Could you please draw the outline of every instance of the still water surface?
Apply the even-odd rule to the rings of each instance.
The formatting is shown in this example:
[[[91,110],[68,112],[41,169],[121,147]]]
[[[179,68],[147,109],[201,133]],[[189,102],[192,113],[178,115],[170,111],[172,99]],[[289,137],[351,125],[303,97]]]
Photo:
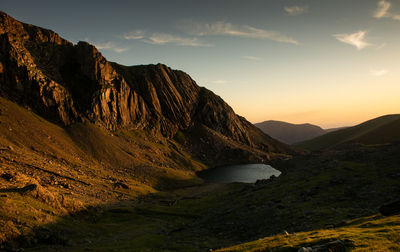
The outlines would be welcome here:
[[[260,179],[267,179],[273,175],[278,176],[282,173],[269,165],[263,164],[245,164],[243,165],[239,165],[223,166],[214,168],[199,172],[198,176],[202,178],[206,181],[211,182],[227,183],[236,182],[253,183]]]

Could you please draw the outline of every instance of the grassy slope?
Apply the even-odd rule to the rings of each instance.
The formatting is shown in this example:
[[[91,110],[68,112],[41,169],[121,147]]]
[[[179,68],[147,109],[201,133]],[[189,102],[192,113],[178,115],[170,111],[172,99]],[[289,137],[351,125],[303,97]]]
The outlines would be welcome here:
[[[353,241],[355,246],[354,251],[400,251],[400,215],[392,216],[383,218],[378,215],[371,216],[348,221],[344,227],[328,229],[314,230],[310,232],[302,232],[285,235],[283,234],[259,239],[259,240],[230,247],[218,250],[216,251],[296,251],[302,247],[311,247],[315,245],[323,244],[330,240],[341,239],[339,240],[349,239]]]
[[[61,216],[85,209],[89,206],[93,206],[135,198],[140,195],[156,192],[159,188],[169,188],[197,184],[202,181],[193,175],[195,170],[204,169],[204,165],[194,160],[177,145],[172,141],[165,143],[157,143],[157,139],[149,139],[146,132],[126,131],[116,132],[112,135],[91,124],[79,124],[66,128],[62,128],[45,120],[33,113],[3,98],[0,98],[0,175],[7,174],[12,176],[11,180],[0,178],[0,243],[24,233],[28,233],[36,226],[56,221]],[[29,184],[36,184],[36,189],[25,193],[12,192]],[[117,185],[119,181],[129,187],[129,190]]]
[[[322,242],[335,237],[353,239],[358,250],[378,248],[384,250],[390,248],[399,248],[399,240],[395,233],[400,229],[399,216],[384,218],[376,213],[380,205],[397,199],[400,192],[399,178],[400,146],[370,148],[320,157],[307,157],[276,164],[284,173],[281,177],[264,185],[251,185],[238,183],[226,185],[211,184],[152,194],[135,201],[123,201],[104,205],[76,215],[63,217],[44,227],[51,230],[58,230],[65,242],[48,242],[30,249],[34,251],[83,251],[87,250],[102,251],[128,251],[133,248],[138,251],[203,251],[241,244],[228,249],[239,250],[274,248],[278,251],[296,251],[300,247]],[[297,235],[285,236],[279,235],[284,230]],[[258,238],[263,239],[249,244],[242,244]]]
[[[374,144],[384,144],[396,141],[400,141],[400,128],[395,126],[400,125],[400,114],[388,115],[376,118],[355,126],[328,133],[310,140],[295,144],[296,147],[298,147],[310,150],[323,150],[339,146],[340,145],[351,143]]]

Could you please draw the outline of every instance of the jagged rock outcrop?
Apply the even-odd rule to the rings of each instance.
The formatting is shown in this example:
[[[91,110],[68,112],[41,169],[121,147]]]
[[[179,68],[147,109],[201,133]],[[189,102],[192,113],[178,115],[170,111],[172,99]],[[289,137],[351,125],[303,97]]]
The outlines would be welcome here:
[[[292,150],[262,133],[243,118],[235,114],[231,107],[218,96],[206,89],[198,86],[190,76],[181,71],[173,70],[162,64],[130,67],[108,62],[95,47],[86,42],[72,43],[63,39],[52,31],[17,21],[4,13],[0,12],[0,91],[1,95],[31,109],[45,118],[62,125],[69,125],[75,122],[89,121],[108,130],[127,129],[145,129],[168,138],[173,137],[180,131],[193,135],[200,127],[204,138],[209,138],[207,142],[202,142],[201,148],[214,147],[217,138],[221,145],[213,151],[223,151],[228,145],[230,149],[243,149],[245,153],[252,153],[253,149],[263,152],[257,154],[261,160],[269,158],[271,153],[288,153]],[[210,134],[217,136],[210,138]],[[187,146],[194,145],[189,142]]]
[[[252,144],[247,128],[249,125],[247,121],[242,117],[237,116],[229,105],[224,102],[221,98],[210,91],[202,87],[199,102],[198,110],[196,114],[197,121],[215,130],[220,133],[233,139],[247,144]]]
[[[57,34],[48,30],[21,23],[15,20],[4,13],[0,13],[0,76],[1,84],[0,91],[2,95],[21,104],[34,108],[37,112],[64,124],[69,124],[77,118],[78,114],[74,107],[72,98],[64,86],[60,84],[57,80],[61,79],[54,70],[57,65],[58,61],[62,60],[63,54],[69,50],[73,45],[69,42],[60,38]],[[60,51],[59,47],[67,48]]]
[[[166,136],[174,136],[178,130],[184,130],[190,127],[193,123],[193,116],[198,103],[200,88],[187,74],[181,71],[173,70],[166,66],[161,64],[144,66],[135,66],[129,67],[123,66],[113,63],[113,65],[129,84],[143,99],[147,105],[152,115],[152,119],[160,125],[160,131]]]

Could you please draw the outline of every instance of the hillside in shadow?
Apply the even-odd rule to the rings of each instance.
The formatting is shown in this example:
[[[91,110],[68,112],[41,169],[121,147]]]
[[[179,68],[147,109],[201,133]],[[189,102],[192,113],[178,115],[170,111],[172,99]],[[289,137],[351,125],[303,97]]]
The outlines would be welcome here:
[[[234,183],[230,184],[205,184],[153,193],[130,200],[123,200],[112,203],[95,205],[57,218],[53,221],[35,228],[31,231],[8,240],[5,248],[17,248],[22,247],[27,251],[81,251],[85,250],[104,251],[203,251],[230,246],[253,240],[257,238],[270,237],[251,246],[275,248],[279,251],[285,251],[290,248],[297,250],[306,245],[320,244],[339,239],[350,239],[355,247],[372,246],[371,241],[380,248],[399,248],[399,242],[394,233],[400,230],[400,216],[385,217],[378,213],[381,205],[398,200],[400,189],[398,182],[399,144],[391,146],[371,147],[340,153],[301,157],[288,161],[280,161],[273,164],[284,173],[276,179],[255,184]],[[8,192],[2,201],[13,197],[14,193]],[[22,194],[17,196],[29,198],[32,196]],[[239,246],[231,250],[241,250]],[[303,238],[298,240],[297,233]],[[120,190],[128,192],[129,188]],[[290,235],[279,235],[286,232]]]

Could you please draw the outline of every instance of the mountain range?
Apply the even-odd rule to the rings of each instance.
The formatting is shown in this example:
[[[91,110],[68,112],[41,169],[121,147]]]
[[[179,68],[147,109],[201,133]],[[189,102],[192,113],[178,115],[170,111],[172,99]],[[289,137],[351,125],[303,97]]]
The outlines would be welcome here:
[[[254,124],[256,127],[260,128],[263,132],[284,143],[291,144],[309,139],[325,134],[325,130],[320,127],[319,126],[307,123],[303,124],[292,124],[287,122],[271,120],[270,120]]]
[[[262,130],[263,132],[280,141],[288,144],[292,144],[300,142],[314,138],[330,132],[344,128],[346,127],[326,129],[323,129],[319,126],[307,123],[301,124],[294,124],[281,121],[270,120],[259,123],[255,123],[254,125]]]

